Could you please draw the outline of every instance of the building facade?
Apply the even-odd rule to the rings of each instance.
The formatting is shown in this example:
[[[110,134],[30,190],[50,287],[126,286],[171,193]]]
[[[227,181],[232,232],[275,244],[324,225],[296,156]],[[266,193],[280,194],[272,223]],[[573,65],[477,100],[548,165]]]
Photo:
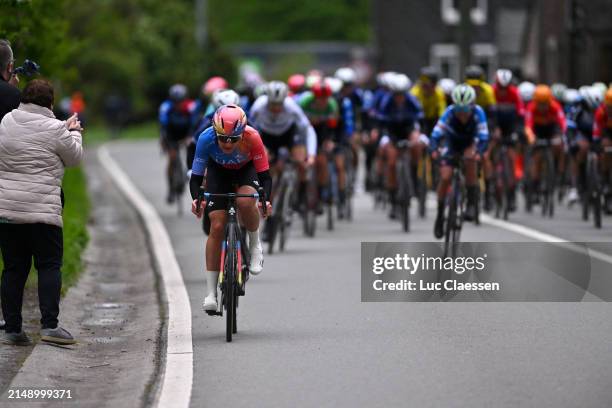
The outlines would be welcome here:
[[[512,68],[519,76],[536,81],[563,82],[575,85],[600,81],[612,82],[612,0],[372,0],[372,12],[376,65],[379,70],[398,70],[414,77],[423,65],[436,65],[444,75],[458,80],[465,62],[482,65],[490,78],[498,67]]]

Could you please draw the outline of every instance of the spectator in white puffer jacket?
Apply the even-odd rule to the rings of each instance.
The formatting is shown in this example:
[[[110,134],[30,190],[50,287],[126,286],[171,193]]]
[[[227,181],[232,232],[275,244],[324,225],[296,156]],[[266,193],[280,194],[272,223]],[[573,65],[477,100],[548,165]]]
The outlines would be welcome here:
[[[54,97],[53,86],[47,80],[37,79],[28,83],[21,96],[21,104],[5,116],[0,123],[0,244],[4,265],[0,291],[3,315],[6,322],[3,343],[23,346],[31,342],[23,330],[21,313],[24,287],[33,260],[38,273],[38,290],[41,315],[41,340],[61,344],[72,344],[76,342],[66,330],[58,326],[63,251],[61,186],[65,167],[79,165],[83,155],[81,125],[75,114],[66,121],[57,120],[52,112]]]

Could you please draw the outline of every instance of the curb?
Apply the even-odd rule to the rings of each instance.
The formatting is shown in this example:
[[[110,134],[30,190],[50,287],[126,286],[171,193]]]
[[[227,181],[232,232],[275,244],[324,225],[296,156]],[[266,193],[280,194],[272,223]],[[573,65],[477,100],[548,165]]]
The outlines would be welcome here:
[[[173,407],[180,408],[189,406],[193,377],[193,354],[191,321],[192,317],[189,299],[180,268],[176,259],[168,233],[159,215],[155,209],[138,190],[110,154],[106,144],[99,148],[98,157],[101,164],[111,177],[117,187],[138,213],[142,221],[149,243],[150,250],[156,265],[157,273],[161,278],[161,282],[167,314],[166,350],[159,376],[156,382],[158,386],[156,395],[154,399],[154,407]]]

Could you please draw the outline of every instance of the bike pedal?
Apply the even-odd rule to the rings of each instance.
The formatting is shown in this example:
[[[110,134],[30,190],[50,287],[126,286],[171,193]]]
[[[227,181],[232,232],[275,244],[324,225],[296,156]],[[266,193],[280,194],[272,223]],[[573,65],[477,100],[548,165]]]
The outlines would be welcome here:
[[[211,316],[221,316],[223,315],[219,312],[215,311],[207,310],[206,313]]]

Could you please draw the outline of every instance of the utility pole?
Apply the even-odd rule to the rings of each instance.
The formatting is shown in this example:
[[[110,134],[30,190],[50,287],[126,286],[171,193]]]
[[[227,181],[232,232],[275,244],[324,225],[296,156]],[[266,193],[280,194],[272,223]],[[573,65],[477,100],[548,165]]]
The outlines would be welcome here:
[[[207,40],[207,0],[195,0],[195,38],[197,45],[200,50],[204,50]]]
[[[470,17],[471,6],[473,2],[472,0],[458,0],[459,4],[460,17],[459,28],[460,59],[460,81],[462,81],[465,76],[465,67],[470,64],[471,44],[471,15]]]

